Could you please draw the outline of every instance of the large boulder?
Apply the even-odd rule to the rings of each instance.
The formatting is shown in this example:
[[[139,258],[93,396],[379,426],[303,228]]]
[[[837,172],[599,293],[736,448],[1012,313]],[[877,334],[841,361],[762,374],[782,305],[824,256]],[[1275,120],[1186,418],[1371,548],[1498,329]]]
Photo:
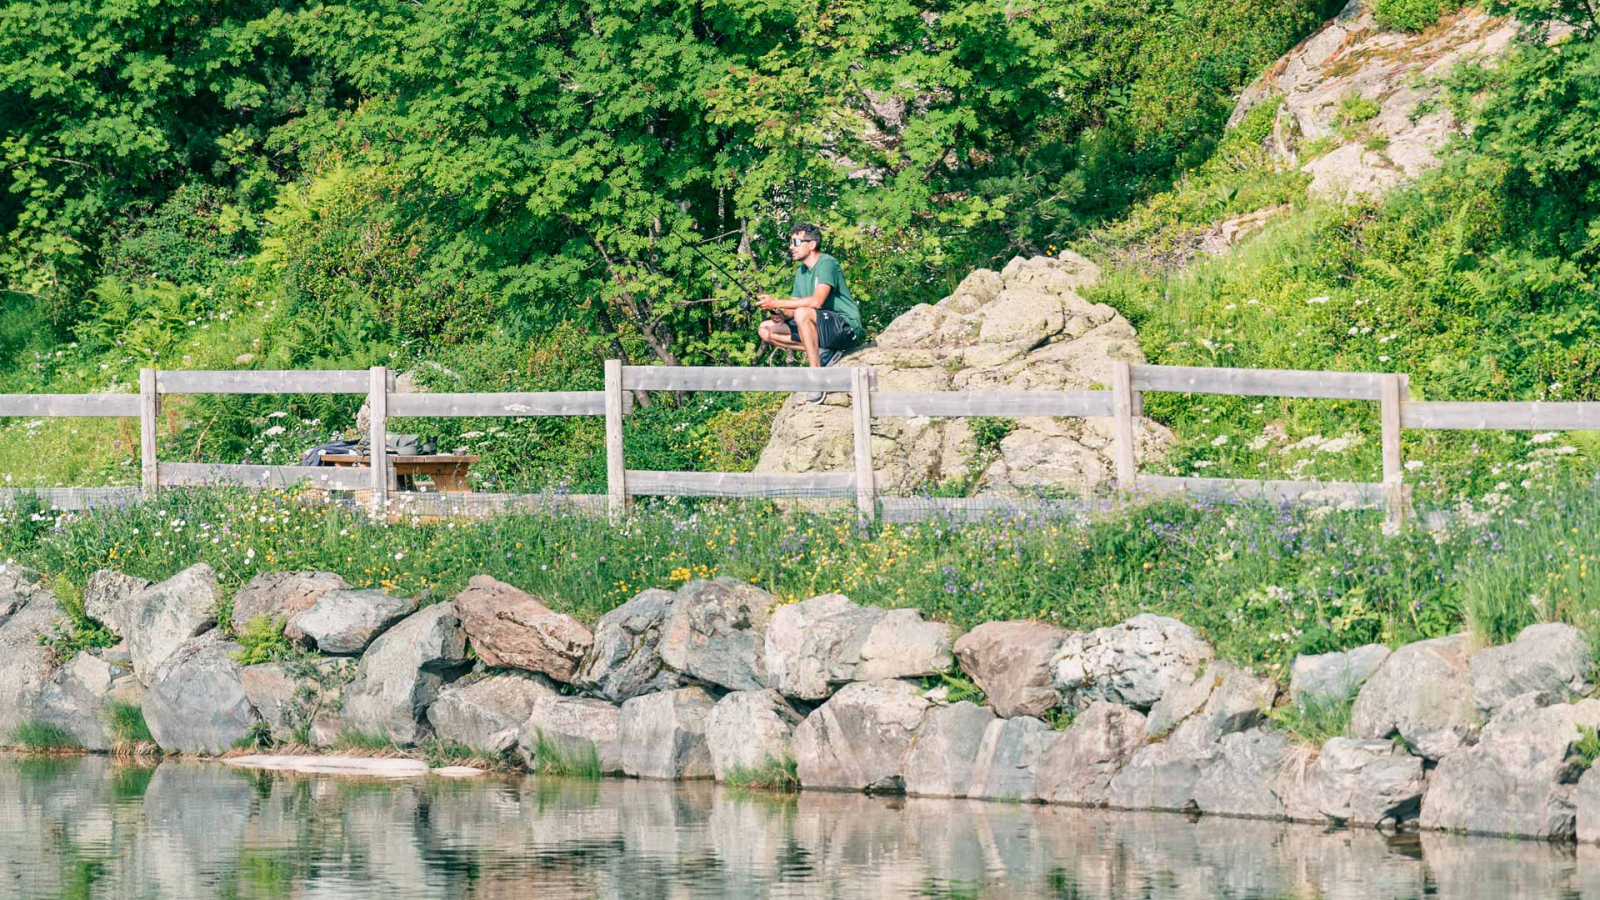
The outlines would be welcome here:
[[[290,662],[272,662],[246,666],[241,669],[241,682],[251,704],[270,729],[273,740],[280,743],[308,743],[319,747],[331,745],[343,730],[343,721],[339,714],[344,686],[354,674],[355,662],[347,659],[307,659]]]
[[[659,645],[665,622],[678,600],[677,594],[664,590],[652,589],[642,592],[604,615],[595,626],[593,647],[578,671],[575,685],[615,702],[650,693],[671,690],[681,685],[681,677],[661,660]]]
[[[126,636],[127,628],[126,616],[129,612],[128,601],[151,585],[147,579],[126,575],[115,570],[103,569],[91,574],[83,589],[84,611],[91,618],[103,624],[120,636]]]
[[[444,740],[493,756],[514,747],[536,701],[560,696],[554,684],[542,675],[501,674],[453,683],[444,687],[428,709],[427,716],[435,734]]]
[[[1220,740],[1216,760],[1202,771],[1194,787],[1194,806],[1203,813],[1256,818],[1283,818],[1286,814],[1286,805],[1278,793],[1279,775],[1292,753],[1287,735],[1264,727],[1227,734]]]
[[[1055,688],[1052,664],[1069,632],[1046,623],[1031,621],[996,621],[981,624],[957,640],[954,646],[955,656],[962,669],[984,692],[989,703],[999,717],[1042,716],[1058,704],[1059,696]]]
[[[311,608],[322,596],[331,591],[348,589],[349,585],[340,575],[327,572],[264,572],[258,574],[234,594],[230,620],[236,633],[241,633],[250,621],[259,617],[289,622],[297,615]]]
[[[0,741],[9,740],[12,730],[32,716],[37,699],[54,674],[54,666],[51,651],[40,642],[53,632],[57,623],[66,616],[53,593],[36,585],[29,577],[12,566],[0,565],[0,636]]]
[[[1473,650],[1470,638],[1464,633],[1409,644],[1396,651],[1383,662],[1361,690],[1352,709],[1349,733],[1351,737],[1375,739],[1400,735],[1415,753],[1435,761],[1468,745],[1478,728],[1469,661]]]
[[[416,744],[430,734],[424,714],[443,686],[463,674],[471,664],[466,654],[466,639],[453,603],[442,603],[420,610],[383,633],[367,648],[345,693],[343,717],[348,727],[370,736],[382,736],[400,744]]]
[[[998,721],[992,711],[966,700],[945,706],[935,706],[926,713],[914,745],[905,762],[904,785],[907,794],[942,797],[965,797],[973,781],[974,765],[990,725]]]
[[[1146,613],[1114,626],[1068,635],[1052,664],[1055,684],[1064,704],[1083,710],[1096,700],[1106,700],[1148,711],[1170,688],[1192,682],[1196,673],[1211,660],[1215,652],[1193,629],[1178,620]]]
[[[793,747],[802,787],[875,792],[903,792],[906,761],[931,701],[923,697],[915,684],[897,680],[849,683],[808,717],[794,732]]]
[[[1580,776],[1573,797],[1575,812],[1576,837],[1580,842],[1589,843],[1600,841],[1600,770],[1592,766]]]
[[[562,683],[570,683],[594,641],[592,633],[573,617],[550,610],[540,599],[487,575],[471,578],[467,588],[454,598],[464,628],[479,659],[487,666],[518,668],[546,675]]]
[[[232,657],[242,648],[225,640],[218,630],[187,640],[165,656],[152,673],[141,707],[154,742],[167,752],[221,755],[247,736],[258,717],[243,686],[240,667]]]
[[[774,595],[737,579],[693,580],[678,590],[679,599],[666,621],[660,645],[661,660],[669,667],[694,680],[734,691],[757,691],[766,687],[765,632],[770,613],[779,601]]]
[[[655,779],[694,779],[714,777],[707,732],[716,699],[702,687],[687,687],[680,689],[631,698],[622,704],[618,734],[624,772],[631,776]]]
[[[1216,661],[1191,682],[1171,690],[1151,709],[1146,728],[1152,736],[1173,735],[1197,743],[1216,742],[1226,735],[1247,730],[1262,722],[1277,697],[1277,685],[1268,678],[1257,676],[1226,661]]]
[[[953,626],[925,621],[917,610],[862,607],[840,594],[827,594],[782,607],[773,613],[766,631],[765,648],[768,683],[785,695],[809,701],[824,700],[842,685],[852,682],[926,676],[947,670],[952,663]]]
[[[1333,738],[1324,744],[1309,775],[1310,795],[1322,815],[1337,822],[1366,825],[1405,821],[1416,817],[1427,782],[1422,759],[1406,752],[1392,741]]]
[[[733,691],[718,701],[712,711],[706,732],[713,770],[718,781],[726,780],[731,772],[755,770],[765,765],[793,760],[792,739],[794,730],[805,718],[781,694],[772,690]]]
[[[1087,390],[1110,385],[1113,361],[1144,362],[1133,327],[1110,306],[1086,302],[1077,291],[1098,279],[1098,270],[1086,258],[1065,254],[1063,258],[1014,259],[1000,272],[978,269],[938,304],[914,306],[884,329],[873,345],[852,352],[840,365],[875,366],[883,391]],[[1106,482],[1113,472],[1111,419],[1029,417],[1017,420],[1017,428],[1001,442],[999,456],[978,475],[980,493],[1013,492],[1040,486],[1078,491]],[[965,476],[981,451],[968,422],[959,418],[874,418],[870,437],[879,490],[905,494],[929,483]],[[798,393],[780,409],[756,470],[762,472],[818,472],[848,470],[853,450],[852,419],[847,394],[837,394],[825,404],[806,404]],[[1136,422],[1137,449],[1144,460],[1158,459],[1174,438],[1166,429],[1140,417]]]
[[[535,699],[518,735],[518,751],[529,767],[537,770],[550,761],[539,759],[540,752],[559,754],[564,762],[592,759],[600,774],[617,774],[623,771],[621,747],[619,740],[620,708],[600,699],[555,696]]]
[[[215,625],[220,596],[215,571],[208,565],[201,563],[184,570],[165,581],[150,586],[129,599],[122,617],[134,671],[143,684],[150,685],[155,670],[166,657],[190,639],[203,633]]]
[[[44,685],[34,703],[32,719],[56,726],[68,731],[80,746],[89,750],[102,751],[110,749],[115,739],[108,726],[106,705],[108,696],[118,678],[125,670],[85,650],[77,654]]]
[[[1107,805],[1115,808],[1137,810],[1192,811],[1198,809],[1196,789],[1202,775],[1215,762],[1221,751],[1220,742],[1204,743],[1185,740],[1176,735],[1167,740],[1139,747],[1112,779],[1106,793]]]
[[[414,599],[389,595],[380,590],[331,590],[318,597],[311,606],[288,621],[284,634],[291,640],[316,646],[322,653],[334,655],[359,655],[382,633],[417,610],[417,603]]]
[[[1146,717],[1134,709],[1104,701],[1097,701],[1076,717],[1061,739],[1046,751],[1037,764],[1035,794],[1045,802],[1089,806],[1103,806],[1108,802],[1111,781],[1146,739]]]
[[[1583,765],[1575,750],[1581,727],[1600,728],[1600,699],[1564,704],[1551,694],[1525,694],[1507,704],[1483,729],[1476,744],[1445,756],[1432,773],[1422,803],[1420,823],[1423,827],[1478,833],[1549,839],[1569,839],[1575,834],[1576,816],[1573,796]]]
[[[1385,645],[1369,644],[1346,651],[1297,656],[1292,665],[1289,692],[1292,701],[1301,704],[1331,703],[1342,702],[1353,697],[1392,652]]]
[[[1036,799],[1035,783],[1040,759],[1063,736],[1042,721],[1029,715],[994,721],[989,724],[973,764],[973,775],[966,796],[977,799],[997,799],[1023,801]]]
[[[1588,678],[1595,662],[1591,644],[1582,631],[1566,623],[1553,622],[1528,625],[1511,644],[1483,649],[1472,656],[1469,663],[1475,705],[1483,714],[1492,715],[1516,697],[1529,692],[1549,692],[1565,702],[1588,694],[1595,687]]]

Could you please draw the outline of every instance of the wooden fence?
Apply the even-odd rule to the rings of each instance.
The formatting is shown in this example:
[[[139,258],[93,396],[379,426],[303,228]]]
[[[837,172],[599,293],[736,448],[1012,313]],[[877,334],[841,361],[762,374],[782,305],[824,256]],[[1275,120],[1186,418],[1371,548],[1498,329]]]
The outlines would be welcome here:
[[[1111,417],[1115,481],[1118,490],[1161,494],[1181,491],[1205,497],[1292,501],[1313,495],[1365,508],[1384,508],[1390,526],[1402,525],[1409,505],[1401,447],[1402,429],[1600,430],[1600,403],[1417,402],[1410,399],[1407,376],[1401,374],[1155,366],[1114,362],[1110,390],[1058,391],[902,392],[878,390],[876,372],[866,367],[778,368],[626,366],[615,360],[605,363],[603,391],[482,393],[396,393],[393,376],[384,366],[365,371],[141,371],[139,395],[0,395],[0,417],[137,417],[140,422],[141,487],[137,488],[11,489],[1,496],[35,492],[64,510],[149,496],[164,486],[235,484],[262,488],[306,482],[318,488],[368,492],[374,515],[441,514],[474,515],[563,504],[622,516],[634,496],[779,497],[853,497],[861,517],[905,519],[915,512],[904,498],[879,497],[871,454],[872,420],[895,417]],[[158,462],[155,430],[164,394],[362,394],[368,398],[371,446],[384,447],[390,417],[604,416],[606,425],[607,494],[583,495],[401,493],[382,453],[370,469]],[[1139,475],[1133,426],[1148,391],[1376,402],[1381,431],[1382,480],[1374,482],[1323,482]],[[853,470],[825,473],[713,473],[627,469],[622,432],[636,391],[819,391],[849,393],[852,407]],[[1015,502],[996,498],[916,501],[920,509],[981,512]]]

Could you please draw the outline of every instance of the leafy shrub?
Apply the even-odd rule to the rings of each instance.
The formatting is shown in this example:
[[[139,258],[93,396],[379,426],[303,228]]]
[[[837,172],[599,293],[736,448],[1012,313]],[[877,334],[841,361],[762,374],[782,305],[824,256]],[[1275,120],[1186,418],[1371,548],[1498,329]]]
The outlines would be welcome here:
[[[54,661],[58,664],[68,661],[80,651],[95,647],[108,647],[116,643],[116,636],[110,629],[89,617],[85,611],[83,592],[71,578],[58,574],[50,579],[49,588],[67,614],[67,621],[54,623],[51,633],[41,636],[40,642],[49,649]]]
[[[1388,27],[1400,30],[1417,32],[1425,29],[1439,21],[1445,14],[1459,8],[1459,4],[1446,0],[1373,0],[1372,13],[1378,22]]]
[[[178,284],[205,285],[217,279],[225,268],[237,265],[252,251],[254,222],[248,212],[233,204],[228,194],[218,187],[201,183],[184,184],[153,209],[144,204],[131,208],[118,240],[111,244],[105,258],[104,273],[125,282],[168,282]]]
[[[246,666],[280,660],[292,656],[296,650],[285,635],[285,622],[281,619],[258,615],[247,621],[243,630],[236,637],[242,649],[233,654],[235,660],[242,666]]]

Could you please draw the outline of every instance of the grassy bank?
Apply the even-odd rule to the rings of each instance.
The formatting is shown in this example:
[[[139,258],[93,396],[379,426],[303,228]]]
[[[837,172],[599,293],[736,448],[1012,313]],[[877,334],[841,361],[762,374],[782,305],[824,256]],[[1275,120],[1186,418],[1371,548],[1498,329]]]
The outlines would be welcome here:
[[[1203,630],[1225,656],[1281,672],[1296,652],[1320,652],[1378,641],[1392,644],[1472,627],[1487,641],[1504,640],[1527,622],[1558,617],[1590,628],[1600,595],[1588,572],[1600,527],[1600,500],[1588,484],[1566,483],[1561,490],[1516,490],[1455,507],[1449,527],[1384,537],[1378,513],[1248,506],[1213,507],[1184,500],[1166,500],[1077,516],[862,526],[850,515],[787,514],[764,504],[665,504],[644,508],[619,527],[586,516],[522,515],[475,522],[374,526],[352,507],[308,503],[293,493],[176,490],[140,507],[70,515],[16,509],[0,531],[0,555],[41,571],[57,584],[80,584],[99,567],[159,580],[200,561],[214,566],[228,587],[268,570],[328,570],[352,583],[435,599],[452,597],[475,574],[488,573],[539,595],[551,606],[591,621],[647,587],[672,587],[698,577],[730,576],[753,582],[790,601],[836,590],[866,604],[915,607],[966,629],[986,620],[1030,617],[1080,629],[1104,625],[1145,611],[1171,615]]]

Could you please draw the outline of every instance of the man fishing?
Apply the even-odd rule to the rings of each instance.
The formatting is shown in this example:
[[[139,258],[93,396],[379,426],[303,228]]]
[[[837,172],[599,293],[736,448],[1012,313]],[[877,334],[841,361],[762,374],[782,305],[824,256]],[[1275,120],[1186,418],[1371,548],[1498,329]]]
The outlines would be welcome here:
[[[763,341],[783,349],[804,351],[811,367],[829,366],[862,340],[865,334],[858,306],[851,297],[838,260],[821,251],[822,236],[819,226],[803,223],[791,231],[789,245],[791,259],[798,264],[790,297],[784,298],[765,293],[760,294],[758,307],[771,312],[770,318],[760,324],[758,334]],[[821,403],[825,396],[821,391],[808,395],[810,402]]]

